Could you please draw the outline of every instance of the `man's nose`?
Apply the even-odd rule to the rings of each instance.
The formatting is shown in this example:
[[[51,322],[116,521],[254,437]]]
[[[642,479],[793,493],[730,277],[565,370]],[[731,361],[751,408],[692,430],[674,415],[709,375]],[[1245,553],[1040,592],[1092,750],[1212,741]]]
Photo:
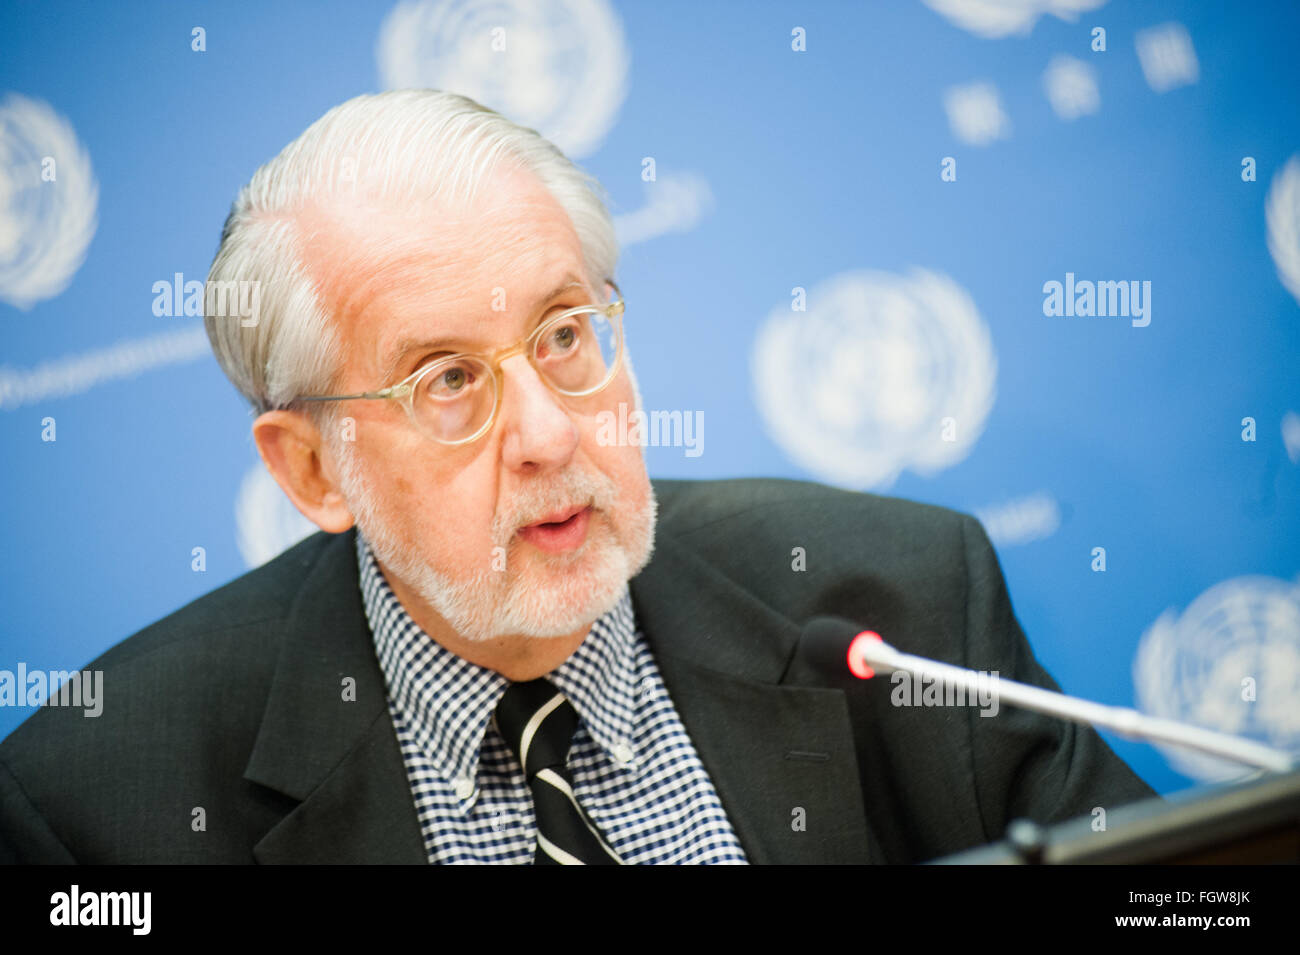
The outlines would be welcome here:
[[[557,394],[550,390],[524,355],[514,355],[502,363],[503,391],[499,425],[503,432],[503,459],[506,466],[517,471],[544,471],[563,467],[571,459],[579,444],[579,430]]]

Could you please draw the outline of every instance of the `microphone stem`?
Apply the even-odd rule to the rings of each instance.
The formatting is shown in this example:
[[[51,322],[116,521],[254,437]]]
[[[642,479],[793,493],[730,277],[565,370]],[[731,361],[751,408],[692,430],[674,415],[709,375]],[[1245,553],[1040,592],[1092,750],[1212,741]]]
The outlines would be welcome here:
[[[1129,739],[1158,740],[1195,749],[1240,763],[1277,772],[1287,772],[1295,766],[1291,755],[1256,742],[1163,718],[1147,716],[1131,708],[1115,707],[1079,699],[1033,686],[990,675],[900,652],[886,644],[872,640],[859,643],[859,653],[870,666],[882,672],[905,671],[941,683],[963,688],[971,695],[992,689],[999,701],[1080,723],[1108,728]]]

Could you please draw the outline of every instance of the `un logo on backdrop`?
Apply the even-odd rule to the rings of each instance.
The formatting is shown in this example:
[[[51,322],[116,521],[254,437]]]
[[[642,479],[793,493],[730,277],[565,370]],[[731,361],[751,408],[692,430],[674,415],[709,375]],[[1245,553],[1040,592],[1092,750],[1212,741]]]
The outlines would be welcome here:
[[[1272,182],[1266,204],[1266,216],[1268,248],[1273,259],[1280,279],[1293,296],[1300,302],[1300,153],[1291,157],[1281,171],[1277,173]]]
[[[841,274],[808,291],[806,312],[783,305],[773,310],[760,328],[751,357],[755,400],[770,436],[790,458],[821,480],[857,489],[888,487],[904,468],[929,476],[964,459],[982,432],[995,395],[996,362],[989,332],[967,292],[943,274],[917,269],[906,275],[866,271]]]
[[[69,123],[47,104],[11,93],[0,106],[0,299],[23,309],[62,293],[83,262],[97,226],[98,189],[89,158]]]
[[[1263,576],[1245,576],[1223,581],[1202,594],[1180,615],[1167,609],[1143,635],[1133,669],[1139,708],[1148,713],[1250,738],[1285,751],[1300,752],[1300,584]],[[1183,748],[1158,745],[1178,771],[1205,782],[1240,777],[1249,771],[1242,766]]]
[[[1051,14],[1067,22],[1077,22],[1080,13],[1103,7],[1107,0],[922,0],[926,5],[940,13],[957,26],[973,34],[987,38],[1001,38],[1015,33],[1028,34],[1041,16]]]
[[[377,45],[377,57],[385,89],[416,87],[450,90],[467,96],[521,124],[536,129],[572,158],[593,153],[610,129],[626,96],[629,55],[620,21],[607,0],[410,0],[397,5],[384,19]]]

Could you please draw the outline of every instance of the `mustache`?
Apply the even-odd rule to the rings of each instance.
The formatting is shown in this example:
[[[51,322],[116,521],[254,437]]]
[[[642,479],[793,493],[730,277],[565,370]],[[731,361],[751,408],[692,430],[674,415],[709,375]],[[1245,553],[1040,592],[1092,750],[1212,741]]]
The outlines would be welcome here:
[[[600,473],[591,474],[577,471],[570,471],[549,479],[546,483],[534,483],[522,486],[506,508],[494,515],[491,529],[494,543],[499,546],[505,546],[519,529],[542,520],[560,510],[590,506],[595,510],[611,511],[618,500],[617,487],[612,479]]]

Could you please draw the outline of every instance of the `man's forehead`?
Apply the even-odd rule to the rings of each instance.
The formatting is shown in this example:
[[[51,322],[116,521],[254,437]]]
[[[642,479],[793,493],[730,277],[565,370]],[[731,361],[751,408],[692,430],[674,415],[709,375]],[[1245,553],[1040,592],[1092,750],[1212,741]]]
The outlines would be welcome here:
[[[388,365],[409,343],[438,334],[467,338],[483,330],[483,318],[541,304],[566,287],[585,286],[581,246],[566,215],[554,200],[508,202],[505,194],[477,203],[474,215],[462,209],[400,210],[361,203],[319,209],[303,220],[304,233],[310,237],[308,252],[323,305],[339,326],[351,353],[360,353],[367,365]]]
[[[505,246],[526,246],[532,238],[555,242],[557,232],[573,237],[573,228],[564,209],[532,173],[506,164],[481,183],[472,201],[454,197],[434,198],[414,202],[389,196],[379,187],[363,184],[356,190],[313,199],[298,212],[297,218],[309,269],[315,272],[318,284],[368,280],[374,273],[390,269],[465,269],[467,263],[486,262]]]

